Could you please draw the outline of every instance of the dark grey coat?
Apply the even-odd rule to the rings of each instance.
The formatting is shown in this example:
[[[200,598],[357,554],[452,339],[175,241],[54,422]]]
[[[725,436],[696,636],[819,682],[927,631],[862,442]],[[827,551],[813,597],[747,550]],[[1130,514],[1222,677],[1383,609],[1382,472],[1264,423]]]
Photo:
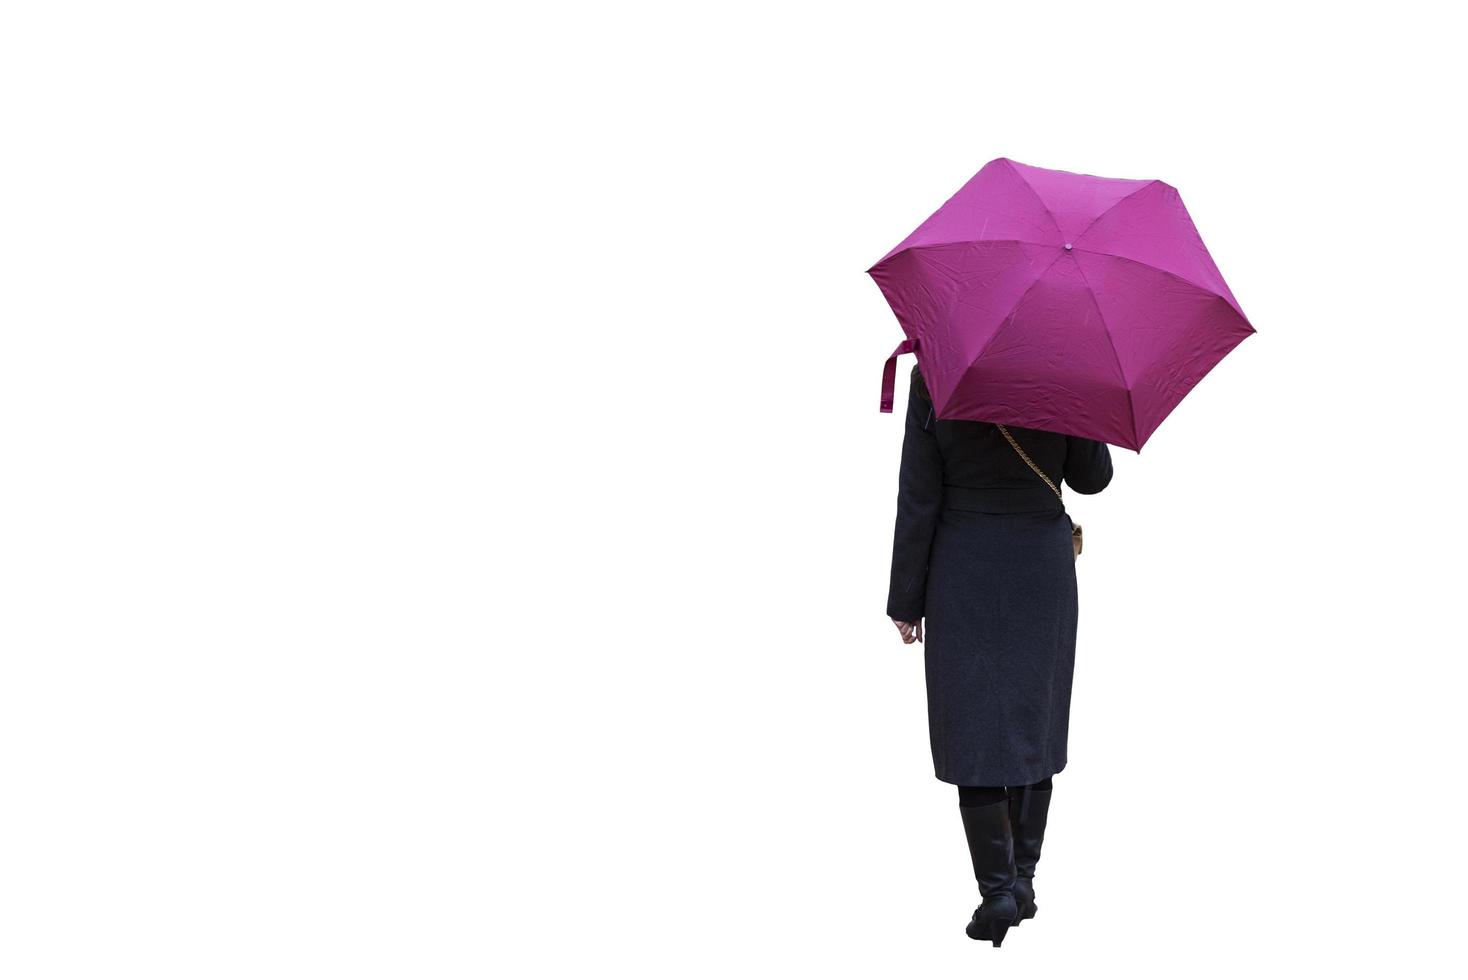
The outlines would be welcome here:
[[[919,371],[914,367],[906,417],[887,614],[904,622],[924,618],[926,683],[931,747],[937,779],[961,785],[1010,786],[1037,782],[1062,770],[1066,764],[1069,712],[1077,629],[1077,584],[1071,538],[1073,524],[1060,499],[1021,459],[992,422],[936,419]],[[1106,443],[1035,429],[1007,426],[1016,441],[1057,486],[1085,494],[1099,493],[1111,481],[1112,463]]]

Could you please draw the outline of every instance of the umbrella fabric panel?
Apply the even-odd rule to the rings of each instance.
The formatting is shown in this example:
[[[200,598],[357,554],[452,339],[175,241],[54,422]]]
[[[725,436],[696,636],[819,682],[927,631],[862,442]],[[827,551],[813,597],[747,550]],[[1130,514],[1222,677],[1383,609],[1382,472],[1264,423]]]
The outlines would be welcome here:
[[[923,338],[919,357],[930,392],[941,407],[968,365],[972,363],[1054,257],[1050,248],[1008,241],[965,243],[908,249],[874,270],[872,274],[907,334]]]
[[[1042,201],[1026,183],[1012,162],[1001,159],[986,165],[924,222],[878,262],[874,268],[906,249],[975,241],[1013,241],[1054,246],[1063,244],[1061,234]]]
[[[1177,190],[1161,181],[1151,181],[1143,188],[1100,216],[1073,244],[1078,253],[1113,255],[1166,272],[1204,291],[1223,296],[1243,320],[1243,313],[1205,246]]]
[[[1135,428],[1130,441],[1116,440],[1091,433],[1079,433],[1137,450],[1202,378],[1254,330],[1227,298],[1193,284],[1166,271],[1128,259],[1077,250],[1074,255],[1113,347],[1129,393]]]

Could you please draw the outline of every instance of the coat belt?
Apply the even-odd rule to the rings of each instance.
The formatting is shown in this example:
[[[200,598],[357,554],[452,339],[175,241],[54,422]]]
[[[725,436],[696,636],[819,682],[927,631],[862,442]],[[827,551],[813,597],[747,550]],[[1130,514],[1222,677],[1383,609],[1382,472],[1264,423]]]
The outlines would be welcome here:
[[[1043,483],[1035,486],[1009,487],[970,487],[951,485],[943,485],[943,508],[951,510],[990,513],[1063,512],[1063,502]]]

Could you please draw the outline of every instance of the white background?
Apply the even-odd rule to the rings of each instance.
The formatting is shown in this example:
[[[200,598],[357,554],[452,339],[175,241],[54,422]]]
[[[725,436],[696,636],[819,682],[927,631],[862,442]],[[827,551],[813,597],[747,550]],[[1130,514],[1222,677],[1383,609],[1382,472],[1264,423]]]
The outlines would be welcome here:
[[[7,4],[0,29],[0,969],[6,977],[944,977],[1023,967],[1029,976],[1461,975],[1462,532],[1463,198],[1457,36],[1429,3],[1356,13],[1344,6],[853,4],[47,3]],[[1136,453],[1117,449],[1111,488],[1068,504],[1087,531],[1069,768],[1058,777],[1039,885],[1040,914],[995,950],[961,933],[976,899],[953,792],[930,772],[920,658],[883,618],[902,416],[876,412],[880,364],[901,334],[866,269],[994,156],[1039,166],[1174,183],[1256,329]]]

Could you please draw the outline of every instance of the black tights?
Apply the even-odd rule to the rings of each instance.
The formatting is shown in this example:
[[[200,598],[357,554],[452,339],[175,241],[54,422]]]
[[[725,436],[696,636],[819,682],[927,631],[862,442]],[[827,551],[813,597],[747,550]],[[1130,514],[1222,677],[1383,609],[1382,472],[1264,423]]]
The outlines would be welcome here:
[[[958,790],[960,806],[978,807],[995,803],[1007,798],[1008,794],[1006,787],[974,786],[967,786],[959,785]],[[1051,776],[1044,779],[1029,786],[1031,790],[1052,790]],[[1022,787],[1010,787],[1010,789],[1019,789]]]

